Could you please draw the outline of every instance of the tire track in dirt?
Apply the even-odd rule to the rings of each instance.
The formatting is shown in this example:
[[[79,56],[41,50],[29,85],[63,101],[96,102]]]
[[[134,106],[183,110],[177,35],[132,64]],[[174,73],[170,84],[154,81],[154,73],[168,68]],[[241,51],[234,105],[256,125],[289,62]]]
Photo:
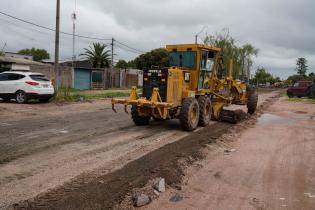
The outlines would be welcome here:
[[[239,125],[218,122],[190,135],[183,138],[175,142],[166,145],[145,155],[138,159],[127,164],[122,168],[111,173],[90,180],[88,174],[84,174],[60,187],[53,189],[34,198],[14,204],[11,208],[16,209],[109,209],[124,199],[127,194],[131,192],[133,188],[142,188],[152,179],[158,177],[164,177],[167,181],[167,185],[174,186],[180,184],[184,175],[184,169],[183,162],[190,164],[202,157],[201,149],[211,143],[215,143],[217,139]],[[264,109],[277,100],[278,96],[266,100],[259,108],[256,114],[248,119],[254,119],[260,115]],[[248,125],[241,125],[248,126],[253,123],[249,120]]]

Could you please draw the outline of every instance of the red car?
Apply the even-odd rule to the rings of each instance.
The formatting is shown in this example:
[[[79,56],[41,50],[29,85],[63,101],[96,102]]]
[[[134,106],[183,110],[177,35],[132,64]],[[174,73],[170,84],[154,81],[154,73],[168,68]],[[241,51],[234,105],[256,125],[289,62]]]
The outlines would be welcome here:
[[[293,96],[302,97],[306,97],[310,96],[311,90],[313,83],[312,81],[297,81],[293,86],[288,88],[287,93],[288,97],[295,97]]]

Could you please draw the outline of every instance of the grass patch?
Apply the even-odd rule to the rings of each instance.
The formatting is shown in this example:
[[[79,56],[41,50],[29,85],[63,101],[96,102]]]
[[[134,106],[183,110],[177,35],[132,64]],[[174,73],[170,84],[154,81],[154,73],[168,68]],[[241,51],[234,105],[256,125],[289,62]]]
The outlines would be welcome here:
[[[300,102],[304,103],[315,104],[315,99],[305,98],[288,98],[288,101],[293,102]]]
[[[82,91],[74,89],[68,88],[61,88],[58,92],[58,94],[54,97],[53,101],[58,102],[72,102],[85,101],[101,99],[117,97],[126,97],[130,95],[131,90],[129,89],[119,89],[99,90],[86,90]],[[142,90],[138,89],[138,92]]]
[[[305,98],[300,98],[296,97],[290,98],[288,97],[287,93],[281,93],[280,95],[281,97],[285,97],[288,101],[293,102],[299,102],[306,103],[315,104],[315,99],[307,98],[303,97]]]

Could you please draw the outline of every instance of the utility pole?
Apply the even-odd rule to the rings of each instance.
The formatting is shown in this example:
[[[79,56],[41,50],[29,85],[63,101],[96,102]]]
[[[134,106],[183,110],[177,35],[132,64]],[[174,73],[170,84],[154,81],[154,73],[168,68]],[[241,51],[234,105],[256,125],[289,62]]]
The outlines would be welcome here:
[[[73,41],[72,45],[73,43],[72,50],[72,65],[73,69],[75,67],[74,64],[76,59],[75,48],[75,23],[77,16],[75,12],[75,10],[73,14],[72,13],[73,25]]]
[[[58,89],[59,81],[60,83],[59,72],[59,39],[60,21],[60,0],[57,0],[56,9],[56,22],[55,39],[55,61],[54,65],[55,79],[55,90],[57,94]]]
[[[111,86],[113,89],[114,85],[114,43],[115,39],[113,38],[112,37],[111,46]]]
[[[198,44],[198,36],[207,28],[208,28],[207,24],[206,26],[203,26],[202,30],[195,35],[195,44]]]

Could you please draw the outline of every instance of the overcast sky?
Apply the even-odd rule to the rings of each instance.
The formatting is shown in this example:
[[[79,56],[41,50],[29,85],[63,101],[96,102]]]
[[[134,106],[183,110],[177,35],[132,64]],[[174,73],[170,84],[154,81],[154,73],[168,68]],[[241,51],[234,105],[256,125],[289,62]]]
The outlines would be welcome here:
[[[239,40],[238,44],[251,43],[260,50],[258,57],[254,59],[255,63],[252,72],[259,66],[265,67],[274,75],[284,78],[294,73],[296,58],[304,57],[308,60],[309,72],[315,71],[315,0],[276,0],[272,1],[260,0],[134,0],[77,0],[77,18],[76,22],[77,34],[94,37],[105,38],[114,38],[137,49],[144,51],[174,43],[189,43],[194,42],[194,34],[198,33],[203,27],[208,26],[200,35],[201,39],[208,34],[214,34],[228,28],[232,36]],[[54,57],[54,33],[22,23],[4,16],[0,14],[0,50],[6,42],[5,51],[17,51],[23,48],[37,47],[47,49]],[[0,0],[0,11],[4,12],[29,21],[51,28],[55,27],[55,0]],[[72,33],[72,24],[71,15],[75,8],[75,0],[61,0],[61,31]],[[62,35],[60,46],[61,60],[70,59],[72,55],[72,40],[71,36]],[[115,47],[116,59],[133,59],[137,54],[122,48]],[[94,40],[79,38],[76,45],[76,53],[81,54],[83,48],[89,46]]]

